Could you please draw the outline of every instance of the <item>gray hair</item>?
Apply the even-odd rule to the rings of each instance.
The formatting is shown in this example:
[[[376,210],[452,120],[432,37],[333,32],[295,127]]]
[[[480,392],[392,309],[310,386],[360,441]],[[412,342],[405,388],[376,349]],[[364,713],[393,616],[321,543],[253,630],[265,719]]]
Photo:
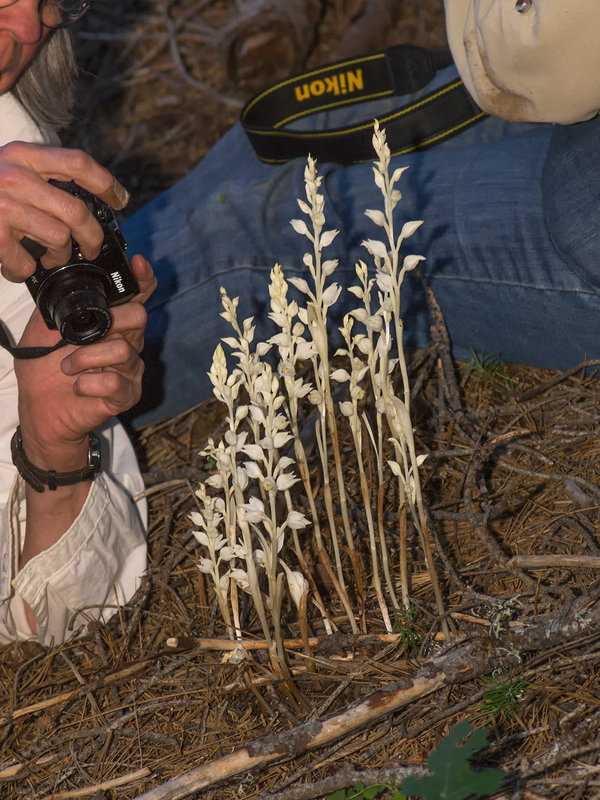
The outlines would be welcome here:
[[[42,126],[48,126],[58,131],[67,127],[71,121],[74,101],[74,80],[76,73],[76,64],[71,35],[67,29],[53,30],[44,44],[13,87],[13,92],[37,123]]]

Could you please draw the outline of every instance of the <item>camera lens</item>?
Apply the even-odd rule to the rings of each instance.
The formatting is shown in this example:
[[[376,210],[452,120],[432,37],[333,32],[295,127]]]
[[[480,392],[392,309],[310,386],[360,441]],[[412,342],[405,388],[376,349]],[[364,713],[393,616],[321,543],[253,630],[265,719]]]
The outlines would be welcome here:
[[[103,292],[80,289],[71,292],[58,300],[54,309],[54,321],[64,340],[75,345],[89,344],[102,338],[108,333],[112,322],[106,298]]]
[[[110,288],[110,279],[102,268],[88,262],[69,264],[49,270],[39,267],[34,275],[28,281],[36,280],[37,284],[32,291],[36,304],[49,327],[57,329],[65,341],[71,344],[80,345],[90,344],[104,337],[110,329],[112,322],[109,307],[108,292]]]
[[[72,330],[79,334],[84,335],[92,331],[96,324],[95,315],[90,311],[84,311],[77,314],[72,314],[68,320],[68,324]]]

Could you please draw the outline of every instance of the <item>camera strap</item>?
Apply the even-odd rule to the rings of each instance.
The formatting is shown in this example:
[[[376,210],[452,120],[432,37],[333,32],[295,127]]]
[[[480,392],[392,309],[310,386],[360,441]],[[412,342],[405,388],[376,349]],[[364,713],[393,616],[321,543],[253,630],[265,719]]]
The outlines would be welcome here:
[[[306,72],[270,86],[248,102],[241,112],[241,122],[260,160],[274,164],[283,163],[295,157],[310,155],[318,160],[346,164],[370,161],[374,158],[372,141],[373,119],[367,119],[350,126],[325,130],[304,130],[290,129],[286,126],[309,115],[365,101],[410,94],[424,88],[434,77],[437,71],[453,63],[449,51],[431,51],[412,45],[398,45],[376,53],[341,61]],[[391,112],[378,117],[380,125],[386,130],[387,141],[392,155],[399,155],[431,147],[458,133],[486,116],[469,95],[461,80],[457,79]]]
[[[43,357],[61,348],[68,343],[63,340],[59,341],[54,347],[23,347],[13,346],[4,327],[0,323],[0,345],[12,355],[14,359],[34,359]]]

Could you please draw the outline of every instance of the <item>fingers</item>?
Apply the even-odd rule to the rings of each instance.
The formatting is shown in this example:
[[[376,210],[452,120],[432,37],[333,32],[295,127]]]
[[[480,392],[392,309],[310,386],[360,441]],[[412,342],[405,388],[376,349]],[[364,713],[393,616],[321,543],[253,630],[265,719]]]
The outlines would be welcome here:
[[[1,149],[4,155],[7,151],[17,161],[42,177],[45,181],[53,179],[65,182],[74,181],[83,188],[97,196],[116,210],[121,210],[126,206],[129,199],[129,193],[115,178],[110,171],[94,160],[90,155],[79,149],[59,148],[13,142]]]
[[[138,282],[140,291],[135,299],[141,303],[145,303],[149,298],[157,286],[157,280],[150,262],[141,255],[134,255],[131,260],[131,266]]]
[[[105,342],[111,341],[115,338],[125,338],[134,348],[138,353],[142,351],[144,340],[144,333],[147,317],[147,313],[141,302],[132,301],[120,306],[115,306],[111,308],[112,325],[108,335],[104,339]]]
[[[35,204],[46,203],[46,208],[52,208],[53,204],[45,187],[53,188],[42,181],[34,202],[27,200],[16,190],[9,191],[6,187],[6,181],[2,180],[0,187],[0,260],[3,264],[2,273],[7,279],[18,282],[23,281],[34,272],[36,265],[35,259],[20,242],[24,234],[48,250],[44,260],[50,266],[65,263],[71,255],[71,231],[67,224],[55,215],[60,213],[56,207],[53,214],[39,209]],[[92,234],[97,247],[102,243],[102,233],[99,224],[93,220]]]
[[[47,251],[41,260],[43,265],[48,268],[64,264],[70,259],[72,250],[72,236],[79,243],[82,254],[89,259],[95,258],[98,254],[104,238],[102,228],[90,211],[84,201],[42,180],[33,197],[31,187],[26,191],[14,189],[10,192],[6,189],[7,183],[4,179],[0,193],[0,213],[2,221],[0,228],[0,251],[3,263],[10,265],[11,273],[23,279],[35,269],[36,261],[21,241],[24,234]],[[24,179],[23,186],[27,183]]]
[[[100,399],[105,402],[109,414],[117,414],[128,409],[139,400],[141,393],[141,381],[144,369],[143,363],[135,347],[120,336],[97,344],[78,348],[62,361],[61,368],[65,375],[76,378],[73,384],[73,393],[79,397]]]
[[[70,376],[76,376],[85,372],[112,369],[124,372],[134,369],[139,358],[139,352],[135,345],[121,336],[111,338],[107,338],[95,344],[77,347],[61,361],[61,368],[64,374]]]
[[[92,398],[104,401],[108,416],[113,416],[128,410],[138,402],[141,396],[141,380],[143,372],[143,363],[140,359],[139,366],[134,375],[130,373],[124,374],[110,370],[97,373],[84,373],[77,378],[73,388],[74,394],[83,398]]]
[[[84,256],[92,260],[98,255],[103,239],[102,229],[84,201],[49,183],[50,178],[67,182],[74,181],[118,210],[126,205],[129,195],[111,173],[82,151],[14,142],[0,149],[0,259],[3,276],[14,281],[22,281],[34,272],[35,260],[20,243],[24,235],[42,245],[47,251],[41,262],[46,268],[66,263],[71,254],[71,237],[77,241]]]

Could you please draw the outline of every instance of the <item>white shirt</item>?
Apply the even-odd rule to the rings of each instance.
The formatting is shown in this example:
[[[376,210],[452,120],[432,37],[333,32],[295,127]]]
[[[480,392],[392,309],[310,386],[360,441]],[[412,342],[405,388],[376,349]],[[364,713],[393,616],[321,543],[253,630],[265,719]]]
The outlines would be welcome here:
[[[0,94],[0,147],[12,141],[20,141],[44,144],[59,144],[59,139],[52,130],[44,130],[34,121],[21,104],[11,93]]]
[[[60,643],[82,629],[90,619],[107,619],[132,596],[146,567],[146,539],[147,510],[145,501],[134,502],[133,497],[144,488],[133,448],[122,426],[115,418],[96,432],[101,440],[104,469],[92,484],[83,509],[71,526],[53,546],[31,559],[19,573],[16,567],[25,532],[24,484],[11,461],[10,440],[18,423],[17,403],[18,391],[12,356],[0,347],[0,642],[32,638],[24,613],[23,601],[27,602],[36,617],[38,631],[34,638],[47,645]],[[0,95],[0,146],[16,140],[47,144],[57,142],[52,134],[41,130],[12,95]],[[19,339],[33,309],[33,301],[25,285],[12,283],[0,276],[0,320],[15,342]]]

